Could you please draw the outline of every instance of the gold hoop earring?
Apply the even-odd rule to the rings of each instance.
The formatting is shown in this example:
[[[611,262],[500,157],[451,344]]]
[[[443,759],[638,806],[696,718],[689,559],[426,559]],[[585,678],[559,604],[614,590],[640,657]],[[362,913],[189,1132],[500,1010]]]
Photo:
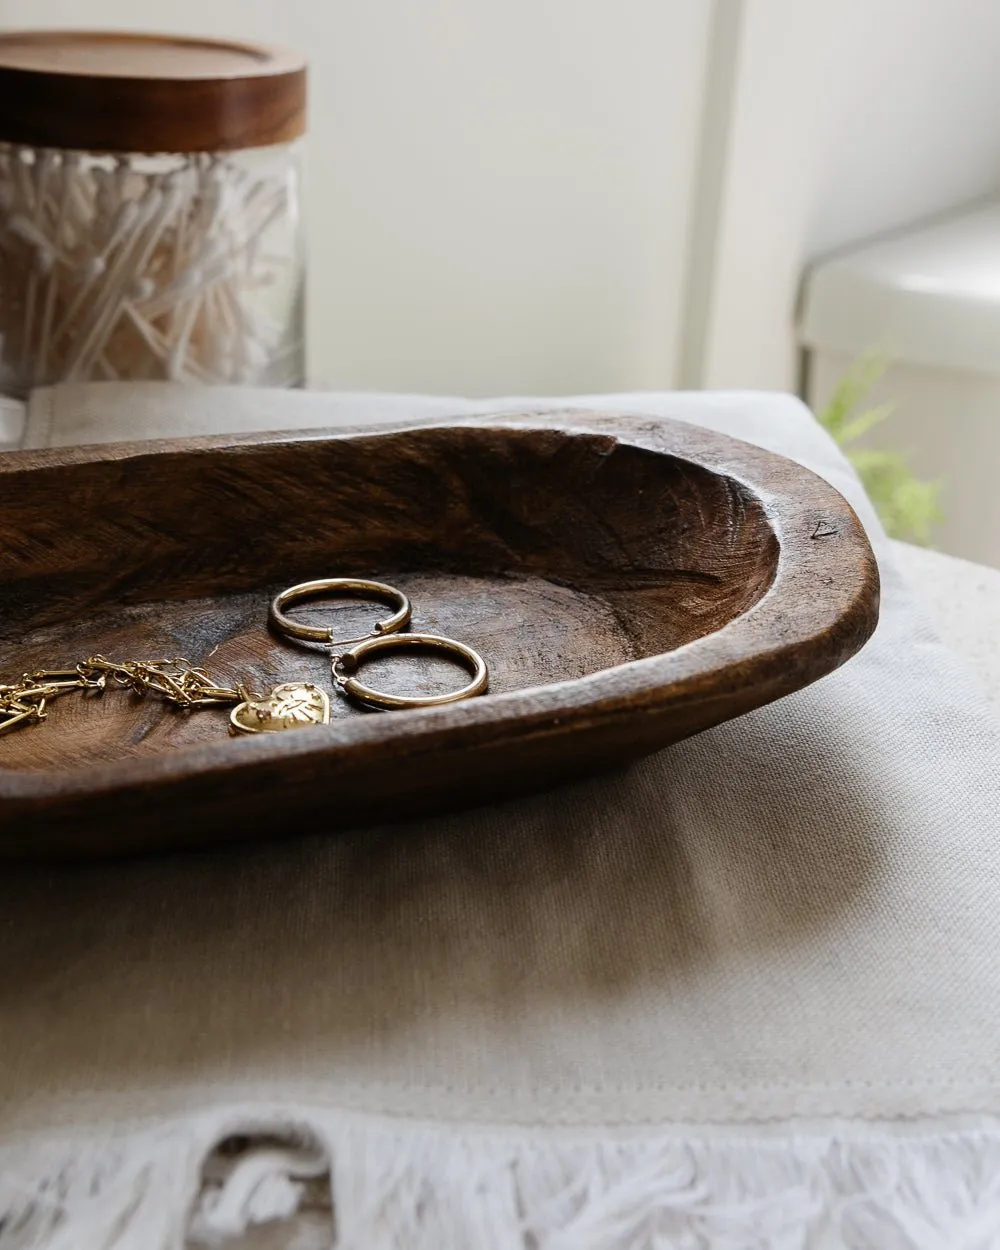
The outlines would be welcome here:
[[[332,578],[311,581],[292,586],[275,597],[269,608],[269,623],[279,633],[292,640],[316,643],[327,646],[350,646],[368,639],[394,634],[408,625],[411,615],[411,607],[407,596],[397,589],[387,584],[363,579]],[[396,608],[393,615],[376,623],[371,633],[354,639],[338,640],[334,638],[333,630],[310,626],[297,622],[285,614],[285,609],[295,603],[327,596],[360,597],[386,603]]]
[[[384,710],[396,710],[433,707],[452,703],[483,694],[488,690],[488,668],[482,657],[471,647],[449,638],[425,634],[394,634],[387,636],[363,640],[333,659],[332,670],[335,685],[347,696],[369,707]],[[399,696],[379,691],[361,682],[353,675],[364,662],[396,650],[413,650],[440,652],[455,660],[471,674],[472,680],[456,691],[437,696]]]

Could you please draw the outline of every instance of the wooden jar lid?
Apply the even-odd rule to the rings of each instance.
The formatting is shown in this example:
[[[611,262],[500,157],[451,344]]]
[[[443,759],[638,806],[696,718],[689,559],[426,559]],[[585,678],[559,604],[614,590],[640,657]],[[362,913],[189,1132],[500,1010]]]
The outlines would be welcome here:
[[[172,153],[235,150],[289,142],[304,133],[306,113],[306,64],[301,56],[268,46],[194,38],[105,32],[67,31],[0,33],[0,141],[46,148],[129,153]]]

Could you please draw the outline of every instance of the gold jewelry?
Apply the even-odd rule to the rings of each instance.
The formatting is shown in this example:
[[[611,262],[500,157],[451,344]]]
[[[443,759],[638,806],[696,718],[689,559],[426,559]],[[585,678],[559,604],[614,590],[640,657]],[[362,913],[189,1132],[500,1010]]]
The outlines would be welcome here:
[[[287,683],[277,686],[265,699],[247,699],[234,708],[230,715],[231,726],[239,733],[271,732],[330,723],[330,700],[325,691],[310,683]]]
[[[231,716],[232,727],[242,733],[271,732],[329,722],[329,699],[323,691],[310,683],[291,683],[279,686],[263,700],[254,696],[246,685],[219,686],[205,671],[182,657],[144,661],[113,661],[96,654],[71,669],[41,669],[25,674],[17,684],[0,685],[0,734],[46,720],[48,703],[54,698],[73,691],[106,691],[111,683],[140,696],[155,695],[183,709],[236,704]]]
[[[350,646],[371,637],[393,634],[408,625],[411,615],[411,607],[407,596],[392,586],[379,582],[361,579],[332,578],[311,581],[292,586],[275,597],[269,608],[269,623],[280,633],[293,640],[317,643],[328,646]],[[369,598],[388,603],[397,609],[393,615],[375,624],[371,633],[358,638],[337,641],[334,637],[332,629],[307,626],[291,619],[284,613],[284,609],[297,602],[326,596],[348,596]]]
[[[334,686],[349,697],[366,706],[383,710],[398,710],[448,704],[484,693],[488,687],[488,671],[485,661],[472,649],[457,641],[434,635],[401,633],[410,622],[411,610],[407,595],[387,584],[363,579],[334,578],[315,580],[290,587],[274,598],[269,611],[269,623],[280,633],[293,640],[316,643],[329,647]],[[405,697],[383,693],[363,684],[352,675],[362,662],[386,651],[412,649],[442,651],[463,665],[472,674],[472,681],[457,691],[445,695],[425,697]],[[355,639],[335,640],[332,629],[306,626],[289,618],[283,611],[293,603],[330,595],[347,595],[369,597],[397,606],[396,614],[375,624],[371,634]],[[238,708],[233,714],[233,724],[237,723]]]
[[[332,673],[335,684],[344,694],[370,707],[386,710],[395,710],[432,707],[456,702],[485,693],[488,688],[488,668],[481,656],[467,645],[451,639],[434,635],[397,633],[388,636],[363,640],[341,654],[332,658]],[[404,697],[381,692],[360,682],[353,675],[363,662],[392,651],[405,649],[443,652],[469,670],[473,680],[459,690],[443,695],[420,697]]]
[[[336,688],[366,706],[388,710],[438,706],[480,695],[488,689],[488,668],[480,655],[467,645],[437,635],[396,633],[409,623],[411,608],[405,594],[383,583],[352,579],[327,579],[295,585],[277,596],[270,607],[270,622],[282,633],[296,639],[324,644],[331,648],[331,667]],[[232,731],[242,733],[278,732],[330,722],[330,699],[322,689],[309,682],[282,683],[263,697],[253,694],[246,683],[222,687],[204,670],[182,657],[117,662],[97,654],[68,669],[40,669],[24,674],[17,683],[0,684],[0,735],[45,720],[50,700],[73,691],[106,691],[111,685],[124,688],[139,696],[154,695],[183,709],[233,705],[230,717]],[[445,695],[422,697],[395,696],[366,686],[353,676],[362,662],[396,648],[444,652],[468,669],[473,679],[461,689]],[[331,630],[305,626],[286,617],[282,609],[300,600],[330,594],[361,594],[398,606],[394,615],[374,625],[374,634],[337,644]]]

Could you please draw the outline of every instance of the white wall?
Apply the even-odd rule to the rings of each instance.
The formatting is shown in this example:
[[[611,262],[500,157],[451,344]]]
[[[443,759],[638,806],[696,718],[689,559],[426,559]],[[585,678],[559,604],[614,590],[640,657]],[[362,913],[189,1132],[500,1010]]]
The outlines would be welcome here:
[[[847,36],[840,39],[845,56],[834,79],[837,90],[806,229],[806,246],[813,256],[978,197],[1000,186],[1000,2],[990,0],[838,0],[837,19]]]
[[[791,332],[792,310],[816,185],[822,172],[830,105],[844,52],[834,42],[840,33],[837,13],[841,0],[731,0],[742,8],[741,34],[733,71],[726,167],[719,191],[715,270],[698,384],[785,389],[793,384],[795,352]]]
[[[742,31],[733,87],[727,163],[718,211],[717,254],[699,382],[705,385],[783,388],[794,385],[794,344],[791,328],[802,265],[821,252],[907,223],[1000,187],[1000,4],[995,0],[718,0],[742,9]]]
[[[690,385],[790,388],[795,382],[794,307],[802,266],[820,251],[896,226],[1000,186],[1000,0],[171,0],[0,0],[0,25],[93,25],[162,28],[280,40],[306,48],[312,60],[310,357],[313,381],[348,386],[489,393],[578,391]]]
[[[0,0],[0,25],[120,26],[276,39],[306,49],[313,63],[308,204],[311,237],[310,370],[314,381],[346,387],[439,390],[474,394],[665,387],[673,383],[681,308],[681,286],[709,4],[702,0],[271,0]]]

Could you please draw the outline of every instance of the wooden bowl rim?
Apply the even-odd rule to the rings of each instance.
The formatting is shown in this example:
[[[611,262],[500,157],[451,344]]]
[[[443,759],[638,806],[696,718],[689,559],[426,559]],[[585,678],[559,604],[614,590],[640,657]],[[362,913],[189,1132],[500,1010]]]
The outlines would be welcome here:
[[[751,681],[789,694],[839,666],[868,640],[878,620],[879,579],[876,561],[862,524],[848,501],[827,481],[796,462],[762,448],[679,419],[568,409],[482,414],[317,430],[221,435],[0,453],[0,475],[103,461],[127,461],[173,453],[216,453],[268,445],[387,438],[437,429],[534,430],[605,436],[618,443],[685,460],[740,483],[760,499],[781,548],[774,580],[756,604],[721,628],[671,651],[631,661],[578,678],[498,694],[460,704],[412,711],[403,716],[362,716],[297,734],[228,739],[158,756],[126,759],[63,772],[29,772],[0,768],[0,800],[42,801],[58,777],[61,798],[140,788],[152,782],[208,777],[301,756],[327,756],[348,768],[351,752],[388,739],[396,756],[443,751],[459,737],[465,746],[487,747],[511,737],[565,732],[567,721],[624,720],[718,692],[720,698]],[[809,614],[796,612],[809,585],[823,584],[825,595],[811,599]],[[740,679],[727,686],[720,676],[740,665]]]

